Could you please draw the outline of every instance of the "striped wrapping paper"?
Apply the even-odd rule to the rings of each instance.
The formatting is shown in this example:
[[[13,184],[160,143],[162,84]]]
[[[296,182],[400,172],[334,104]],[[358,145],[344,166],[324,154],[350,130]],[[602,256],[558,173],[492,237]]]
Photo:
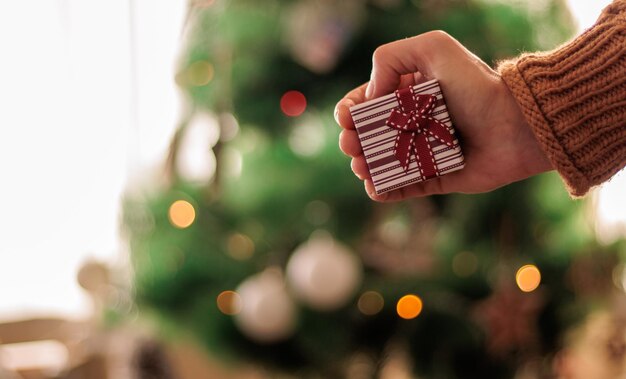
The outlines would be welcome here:
[[[418,182],[424,181],[417,164],[415,155],[412,154],[408,170],[405,172],[394,155],[394,147],[396,138],[399,131],[388,127],[385,123],[392,110],[399,105],[394,93],[351,107],[350,109],[369,169],[377,195]],[[453,146],[449,147],[438,140],[430,136],[429,143],[432,149],[438,176],[462,169],[464,165],[464,159],[458,141],[455,137]],[[439,84],[435,79],[413,87],[415,92],[421,94],[431,94],[437,96],[437,102],[433,111],[432,116],[440,121],[448,127],[450,133],[454,135],[454,130],[442,94]]]

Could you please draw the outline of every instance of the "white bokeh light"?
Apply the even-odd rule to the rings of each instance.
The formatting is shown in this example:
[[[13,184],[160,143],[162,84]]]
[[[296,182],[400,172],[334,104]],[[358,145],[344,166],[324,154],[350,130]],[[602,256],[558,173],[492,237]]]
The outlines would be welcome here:
[[[608,244],[620,238],[626,237],[626,172],[622,172],[617,175],[609,182],[601,187],[594,195],[595,213],[596,213],[595,222],[596,233],[601,242]]]

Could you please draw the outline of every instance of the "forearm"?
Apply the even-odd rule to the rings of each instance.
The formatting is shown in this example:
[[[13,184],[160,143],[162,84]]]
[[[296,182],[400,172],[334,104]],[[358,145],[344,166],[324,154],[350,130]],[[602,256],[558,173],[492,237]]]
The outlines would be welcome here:
[[[568,186],[572,195],[582,196],[593,186],[606,181],[626,165],[626,0],[620,0],[605,9],[595,25],[573,41],[553,51],[545,53],[526,54],[514,60],[503,62],[498,69],[520,106],[525,118],[543,149]]]

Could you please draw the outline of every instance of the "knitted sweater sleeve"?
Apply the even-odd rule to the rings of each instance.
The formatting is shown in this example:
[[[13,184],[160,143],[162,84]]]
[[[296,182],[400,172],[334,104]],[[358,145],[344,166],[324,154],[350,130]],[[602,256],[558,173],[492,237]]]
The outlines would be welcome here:
[[[626,0],[616,0],[604,10],[594,26],[572,41],[550,52],[527,54],[500,64],[498,70],[513,94],[538,141],[567,186],[572,196],[583,196],[593,186],[600,184],[609,179],[626,165]]]

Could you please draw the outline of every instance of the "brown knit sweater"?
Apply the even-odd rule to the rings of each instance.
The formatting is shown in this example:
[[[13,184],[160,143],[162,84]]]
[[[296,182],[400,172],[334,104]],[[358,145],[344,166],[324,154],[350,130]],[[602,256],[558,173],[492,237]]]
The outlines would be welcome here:
[[[579,196],[586,194],[591,187],[602,183],[610,178],[626,165],[626,0],[616,0],[606,8],[594,26],[572,41],[550,52],[525,54],[513,60],[501,63],[498,70],[519,104],[530,127],[555,168],[561,175],[572,195]]]

